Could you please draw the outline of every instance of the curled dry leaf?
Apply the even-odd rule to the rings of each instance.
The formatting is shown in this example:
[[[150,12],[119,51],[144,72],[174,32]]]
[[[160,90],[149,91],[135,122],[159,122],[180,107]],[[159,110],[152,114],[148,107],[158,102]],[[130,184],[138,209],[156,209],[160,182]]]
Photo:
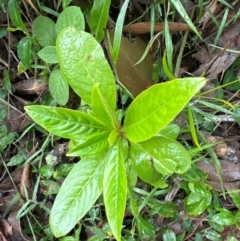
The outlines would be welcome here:
[[[206,72],[206,77],[212,79],[216,78],[220,73],[224,73],[236,59],[240,54],[227,51],[229,50],[240,50],[240,37],[239,39],[240,31],[240,21],[237,21],[229,27],[225,29],[217,44],[218,47],[223,48],[221,49],[215,48],[213,54],[211,55],[207,48],[203,48],[197,53],[192,55],[195,59],[199,60],[202,64],[200,65],[199,69],[192,73],[196,76],[202,75],[202,73]],[[209,39],[209,44],[214,44],[214,37],[211,39]]]
[[[13,234],[12,229],[12,228],[8,222],[4,219],[1,216],[0,221],[0,240],[2,241],[6,241],[10,240],[8,238]]]
[[[117,71],[120,81],[130,92],[134,96],[136,96],[144,90],[152,85],[152,63],[150,54],[147,54],[143,61],[139,64],[135,65],[141,58],[147,46],[141,39],[137,37],[132,43],[126,37],[122,37],[121,42],[119,57],[116,66]],[[107,38],[105,38],[105,43],[109,58],[111,59],[111,55],[109,49]],[[108,31],[112,42],[114,34],[113,31]]]
[[[224,188],[228,191],[235,190],[239,189],[240,183],[240,163],[236,163],[230,162],[226,160],[221,160],[220,162],[221,164],[223,180]],[[205,162],[206,161],[201,161],[197,163],[198,167],[206,173],[208,177],[209,183],[214,189],[220,192],[222,191],[220,180],[213,162],[212,160],[209,160],[209,163]]]
[[[214,145],[213,148],[213,149],[218,157],[224,157],[227,153],[228,147],[226,143],[227,142],[224,142],[223,138],[218,136],[210,136],[206,138],[209,143],[216,143],[215,147]]]
[[[8,191],[9,190],[14,188],[13,181],[16,186],[20,183],[22,171],[21,168],[17,167],[14,171],[11,172],[11,180],[10,177],[7,175],[5,175],[0,181],[0,192]]]
[[[25,197],[25,188],[28,192],[28,195],[31,196],[32,194],[32,188],[30,178],[31,165],[30,163],[26,163],[24,167],[22,173],[20,187],[20,192],[21,196]]]
[[[8,220],[9,223],[12,227],[13,231],[13,235],[11,236],[11,240],[14,241],[32,241],[32,239],[25,234],[22,230],[21,226],[20,219],[18,219],[16,218],[17,212],[13,212],[9,215]]]
[[[31,77],[31,78],[21,81],[18,82],[13,85],[13,89],[16,93],[24,95],[28,94],[29,95],[37,94],[41,92],[46,88],[47,88],[47,83],[42,82],[38,81],[36,81],[34,77]]]
[[[205,26],[210,19],[211,17],[209,13],[210,11],[213,15],[214,14],[218,6],[218,2],[217,0],[213,0],[208,6],[207,9],[208,7],[208,11],[206,10],[205,14],[203,16],[199,22],[199,23],[203,23],[203,27]]]
[[[0,211],[3,212],[8,208],[11,203],[13,199],[17,193],[15,189],[13,189],[6,191],[2,192],[3,195],[0,198]],[[19,199],[11,209],[11,212],[14,212],[19,210],[22,206],[22,203]]]
[[[123,27],[123,32],[129,32],[133,34],[141,34],[150,33],[150,22],[140,22],[142,23],[137,23],[126,26]],[[172,31],[190,31],[191,29],[187,24],[183,23],[173,22],[169,22],[169,30]],[[154,27],[154,31],[157,32],[163,31],[164,29],[164,23],[155,23]]]
[[[232,181],[236,181],[240,180],[240,163],[236,163],[230,162],[226,160],[221,160],[220,162],[221,164],[223,179],[226,182]],[[201,161],[197,163],[198,167],[206,172],[208,176],[208,179],[212,181],[219,181],[220,180],[216,170],[214,166],[214,164],[210,159],[208,163],[204,161]]]

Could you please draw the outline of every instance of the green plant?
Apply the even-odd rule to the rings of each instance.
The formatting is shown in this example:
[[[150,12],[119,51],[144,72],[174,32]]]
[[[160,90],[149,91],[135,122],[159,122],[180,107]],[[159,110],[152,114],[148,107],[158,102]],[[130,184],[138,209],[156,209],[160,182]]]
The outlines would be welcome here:
[[[68,27],[59,33],[56,43],[56,50],[61,71],[68,83],[81,98],[86,103],[92,108],[87,113],[64,108],[41,106],[28,106],[24,108],[32,119],[47,130],[55,135],[65,138],[70,139],[68,156],[81,156],[81,161],[74,166],[62,185],[52,208],[50,218],[50,225],[53,233],[57,238],[66,235],[94,204],[102,192],[108,221],[113,234],[116,240],[121,240],[121,232],[127,196],[129,194],[132,213],[138,226],[144,225],[136,203],[132,197],[138,175],[146,182],[156,187],[162,188],[167,186],[163,178],[174,173],[184,173],[191,167],[191,159],[189,153],[176,141],[172,139],[168,131],[164,131],[166,127],[205,83],[205,78],[195,78],[177,79],[164,83],[155,85],[143,92],[133,100],[127,111],[122,126],[122,110],[116,110],[116,84],[110,67],[98,42],[88,33],[77,30],[73,27]],[[145,170],[140,168],[144,164]]]

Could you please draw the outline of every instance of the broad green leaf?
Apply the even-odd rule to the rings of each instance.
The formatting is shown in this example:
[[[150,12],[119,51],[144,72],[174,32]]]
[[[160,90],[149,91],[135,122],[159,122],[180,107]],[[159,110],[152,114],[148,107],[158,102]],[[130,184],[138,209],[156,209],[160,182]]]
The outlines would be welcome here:
[[[42,191],[42,193],[46,196],[52,195],[53,194],[57,194],[59,192],[60,186],[57,182],[49,180],[42,180],[41,182],[41,186],[44,187]]]
[[[162,176],[155,168],[151,159],[151,156],[142,149],[139,145],[135,144],[134,143],[131,147],[130,156],[131,159],[134,164],[134,168],[136,171],[139,177],[144,181],[150,184],[155,183],[160,179],[162,178]]]
[[[40,173],[43,177],[48,178],[49,178],[53,175],[54,171],[53,167],[48,166],[46,165],[42,165],[40,169]]]
[[[53,46],[55,46],[56,42],[55,24],[50,18],[43,16],[39,16],[34,20],[32,28],[33,36],[42,47]]]
[[[178,12],[182,17],[184,20],[189,26],[196,34],[200,39],[201,37],[196,27],[195,27],[193,23],[186,12],[180,0],[170,0],[170,1],[174,6]]]
[[[109,106],[105,99],[101,93],[99,89],[99,84],[95,84],[93,88],[92,97],[92,107],[94,116],[98,119],[107,127],[112,130],[116,129],[117,127],[118,129],[120,128],[120,124],[114,112]]]
[[[160,131],[159,135],[162,135],[168,138],[172,139],[176,139],[178,136],[180,129],[178,125],[176,124],[169,124]]]
[[[73,168],[67,177],[62,185],[54,202],[50,215],[50,225],[52,232],[57,238],[66,235],[70,230],[74,228],[75,224],[85,215],[94,204],[101,193],[103,188],[104,160],[103,155],[94,155],[89,157],[84,158],[77,164]]]
[[[91,105],[92,103],[92,91],[95,84],[99,82],[99,88],[106,101],[112,110],[115,110],[116,104],[116,86],[113,74],[111,69],[106,59],[101,46],[99,44],[91,35],[85,32],[79,31],[71,27],[65,29],[58,35],[57,42],[57,52],[62,73],[67,80],[69,84],[78,95],[87,103]]]
[[[73,0],[62,0],[62,8],[65,9],[72,1]]]
[[[57,36],[64,28],[72,26],[73,27],[77,30],[80,31],[85,29],[85,24],[84,17],[80,8],[76,6],[71,6],[64,9],[59,16],[57,20],[55,29],[56,31]]]
[[[236,224],[236,219],[234,215],[229,211],[229,213],[221,213],[215,214],[212,218],[211,216],[211,221],[213,221],[221,225],[226,226],[230,226]]]
[[[117,140],[119,136],[119,132],[118,131],[114,129],[115,130],[112,130],[108,138],[109,147],[110,146],[112,146]]]
[[[17,0],[9,0],[8,5],[8,11],[10,18],[12,22],[17,28],[21,30],[26,34],[28,33],[28,32],[21,18],[21,16],[17,2]]]
[[[8,33],[7,29],[5,28],[7,27],[0,27],[0,38],[1,38],[5,37]]]
[[[89,25],[90,25],[91,32],[95,37],[98,42],[100,42],[103,40],[104,36],[104,31],[106,28],[106,26],[109,14],[109,9],[111,2],[110,0],[96,0],[93,2],[93,6],[91,12]]]
[[[70,150],[67,154],[67,156],[82,156],[80,157],[96,154],[102,153],[109,145],[108,142],[108,137],[110,133],[109,131],[106,131],[102,132],[96,132],[95,135],[92,136],[81,144],[78,144],[77,141],[72,141]]]
[[[221,225],[228,226],[234,225],[236,222],[236,220],[233,214],[231,215],[227,215],[223,213],[217,213],[219,214],[215,214],[211,219],[211,221],[213,221]]]
[[[28,69],[30,67],[31,61],[32,47],[32,43],[28,36],[20,40],[18,44],[17,49],[18,56],[25,68]]]
[[[165,231],[163,235],[163,241],[176,241],[177,239],[175,233],[171,230],[169,229]]]
[[[9,144],[13,143],[15,138],[16,134],[15,132],[8,133],[8,131],[6,125],[2,125],[1,127],[0,125],[0,152],[2,152]]]
[[[212,228],[211,228],[204,230],[203,235],[204,233],[204,238],[205,236],[207,240],[216,241],[222,241],[222,235],[220,234]]]
[[[21,153],[21,152],[17,154],[10,158],[10,160],[7,164],[7,166],[15,166],[20,164],[24,162],[27,158],[26,154],[25,153]]]
[[[155,235],[155,229],[153,225],[154,224],[152,224],[145,220],[142,216],[138,215],[136,218],[136,225],[140,234],[141,235],[143,240],[145,240],[144,237],[147,238],[147,237],[151,238],[149,237],[154,237]]]
[[[35,106],[29,106],[25,107],[26,111],[31,118],[42,127],[55,135],[60,136],[64,138],[73,139],[77,140],[84,139],[93,133],[104,131],[107,129],[103,126],[101,122],[100,122],[94,117],[82,112],[63,108],[55,107],[40,106],[34,105]]]
[[[56,51],[56,47],[54,46],[48,46],[42,49],[38,52],[38,55],[41,59],[47,63],[54,64],[54,63],[58,63],[58,59]]]
[[[169,124],[184,107],[195,94],[205,85],[206,79],[204,78],[187,78],[183,79],[177,79],[167,82],[155,85],[144,91],[138,96],[134,100],[127,111],[124,123],[123,131],[125,132],[126,136],[130,141],[134,142],[138,142],[146,140],[157,134],[159,131]]]
[[[212,196],[210,191],[208,189],[207,191],[206,185],[203,184],[199,182],[191,182],[193,183],[189,183],[189,188],[191,192],[189,196],[184,200],[185,207],[187,211],[190,215],[198,215],[204,212],[209,205],[211,204],[212,200]]]
[[[12,86],[10,78],[9,71],[6,69],[4,69],[3,74],[2,83],[4,88],[8,93],[12,94]]]
[[[150,208],[151,206],[150,213],[152,215],[153,215],[157,214],[167,218],[171,218],[175,217],[178,211],[178,205],[171,202],[165,202],[157,200],[154,199],[153,201],[149,203]]]
[[[234,203],[238,209],[239,211],[240,207],[240,193],[238,189],[238,192],[230,192],[229,195],[232,199]]]
[[[69,97],[69,87],[67,82],[62,75],[61,71],[60,69],[56,69],[52,71],[49,78],[49,89],[52,96],[56,101],[58,104],[62,105],[66,105],[67,102]]]
[[[112,232],[114,236],[117,241],[121,241],[121,236],[122,224],[126,205],[127,187],[126,171],[125,168],[123,154],[123,149],[121,141],[118,141],[115,145],[110,148],[106,157],[106,161],[104,175],[104,188],[103,190],[105,207],[108,221]]]
[[[153,137],[150,139],[146,141],[138,143],[142,148],[153,160],[154,165],[158,172],[162,173],[164,175],[168,175],[174,173],[180,173],[180,174],[185,172],[190,168],[191,164],[191,158],[189,154],[184,148],[184,147],[177,142],[168,138],[159,136],[155,137]]]

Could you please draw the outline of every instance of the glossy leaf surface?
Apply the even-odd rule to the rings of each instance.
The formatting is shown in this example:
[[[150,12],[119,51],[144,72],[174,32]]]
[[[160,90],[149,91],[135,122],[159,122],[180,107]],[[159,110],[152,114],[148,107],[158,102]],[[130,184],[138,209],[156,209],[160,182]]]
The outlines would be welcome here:
[[[49,89],[52,96],[57,102],[57,103],[61,105],[65,105],[67,103],[69,96],[69,87],[67,82],[62,75],[61,71],[60,69],[56,69],[51,72],[49,80]]]
[[[110,129],[113,130],[117,128],[115,127],[120,127],[120,122],[119,124],[116,116],[114,112],[109,106],[105,99],[101,93],[99,88],[99,84],[96,84],[93,89],[92,96],[92,106],[93,112],[95,117],[101,121],[103,123]]]
[[[198,215],[204,212],[209,205],[211,204],[212,200],[212,195],[210,191],[208,189],[207,191],[206,185],[203,184],[199,182],[192,182],[188,184],[188,185],[191,192],[189,196],[186,198],[185,203],[185,207],[187,211],[190,215]]]
[[[104,37],[104,29],[106,29],[106,26],[109,14],[109,9],[111,1],[109,0],[96,0],[93,2],[93,6],[91,12],[89,25],[90,25],[91,32],[95,37],[98,42],[101,42]]]
[[[184,148],[184,147],[177,142],[173,140],[164,137],[158,136],[150,139],[146,141],[138,143],[142,148],[153,160],[154,165],[158,172],[159,172],[164,175],[168,175],[174,173],[183,173],[187,171],[190,167],[191,163],[191,158],[189,154]]]
[[[87,114],[77,111],[63,108],[53,107],[40,106],[34,105],[36,106],[29,106],[25,107],[26,111],[31,118],[42,127],[55,135],[66,138],[78,140],[79,139],[86,139],[83,137],[88,137],[93,133],[105,131],[107,129],[97,119]]]
[[[211,221],[212,221],[218,224],[225,226],[230,226],[235,224],[236,222],[236,218],[234,214],[230,211],[226,209],[222,209],[221,208],[220,213],[215,214],[212,218],[211,216]]]
[[[50,216],[50,226],[53,233],[56,237],[60,237],[66,235],[75,225],[88,211],[93,205],[101,193],[103,186],[104,161],[103,155],[97,155],[86,158],[83,158],[71,171],[67,177],[62,185],[56,198],[53,205]]]
[[[61,30],[62,30],[67,27],[69,27],[71,26],[80,31],[85,29],[85,24],[84,17],[80,8],[76,6],[71,6],[66,8],[60,13],[60,14],[57,20],[55,30],[56,30],[56,34],[59,34]]]
[[[108,147],[108,137],[110,133],[109,131],[103,131],[105,132],[101,132],[97,133],[82,143],[80,144],[74,142],[78,142],[76,141],[72,141],[70,151],[66,154],[69,156],[82,156],[80,157],[98,154],[100,153]]]
[[[18,56],[25,68],[28,69],[30,66],[31,60],[32,48],[32,44],[31,40],[27,37],[25,37],[20,40],[18,44],[17,49]]]
[[[106,158],[106,162],[104,176],[104,191],[103,189],[105,207],[109,225],[114,236],[117,241],[121,241],[121,232],[123,219],[125,210],[127,191],[127,185],[126,172],[124,162],[122,147],[119,140],[113,147],[109,149],[108,154]]]
[[[168,138],[173,139],[175,140],[178,136],[180,129],[178,125],[176,124],[170,124],[168,125],[161,130],[159,134],[160,135],[164,136]]]
[[[21,18],[21,16],[19,8],[17,2],[17,0],[9,0],[8,3],[8,12],[11,20],[14,25],[19,29],[26,33],[28,33],[28,32]]]
[[[130,141],[134,142],[138,142],[146,140],[150,138],[156,134],[174,119],[176,116],[184,107],[193,96],[204,86],[205,82],[205,78],[187,78],[185,79],[177,79],[167,82],[155,85],[144,91],[138,96],[134,100],[131,104],[126,114],[123,131],[124,129],[126,136]]]
[[[131,158],[134,164],[134,168],[140,178],[144,181],[151,184],[157,182],[160,178],[161,180],[162,176],[155,168],[151,159],[151,156],[142,149],[139,145],[135,144],[134,143],[131,147],[131,151],[130,152]]]
[[[102,83],[99,87],[102,94],[106,100],[106,101],[112,110],[115,110],[116,102],[116,87],[114,77],[111,69],[104,55],[102,48],[96,40],[89,34],[85,32],[78,31],[74,28],[70,27],[65,29],[58,35],[57,42],[57,52],[62,73],[70,85],[77,94],[87,103],[91,105],[92,103],[92,92],[93,88],[96,83]]]

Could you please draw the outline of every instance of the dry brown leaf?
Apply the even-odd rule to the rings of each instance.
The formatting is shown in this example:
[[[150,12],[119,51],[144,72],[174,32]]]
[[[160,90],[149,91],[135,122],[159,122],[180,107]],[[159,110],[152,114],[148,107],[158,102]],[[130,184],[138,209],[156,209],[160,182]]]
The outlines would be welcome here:
[[[133,34],[141,34],[150,33],[150,22],[139,22],[141,23],[137,23],[126,26],[123,27],[123,32],[129,32]],[[169,30],[172,31],[191,31],[191,29],[187,24],[183,23],[173,22],[169,22]],[[154,32],[159,32],[164,30],[164,23],[155,23],[154,28]]]
[[[11,240],[14,241],[32,241],[32,238],[28,237],[23,231],[22,233],[21,223],[20,225],[20,220],[16,218],[17,212],[14,212],[10,214],[8,218],[8,221],[11,225],[13,229],[13,235],[11,236]]]
[[[14,186],[12,182],[13,181],[16,186],[20,183],[22,173],[22,169],[18,167],[16,169],[11,172],[11,177],[10,179],[9,175],[3,176],[5,177],[1,180],[0,185],[0,192],[7,191],[14,188]]]
[[[0,211],[3,212],[8,208],[11,203],[13,199],[17,193],[15,189],[13,189],[6,191],[2,192],[3,195],[0,198]],[[22,203],[21,200],[18,200],[11,209],[11,212],[17,211],[22,207]]]
[[[12,236],[12,229],[8,222],[5,219],[1,218],[0,219],[0,240],[2,241],[6,241],[10,240],[8,239],[11,234]]]
[[[223,181],[227,182],[238,181],[240,180],[240,163],[233,163],[226,160],[221,160],[220,162],[222,170],[223,180]],[[216,170],[214,166],[214,164],[210,159],[208,164],[204,161],[201,161],[197,163],[198,167],[207,173],[208,177],[208,180],[213,181],[219,181],[220,180]]]
[[[21,113],[21,112],[14,109],[9,109],[9,114],[5,117],[4,122],[6,125],[8,129],[8,131],[12,132],[17,131],[23,131],[26,127],[32,123],[32,120],[25,114]]]
[[[28,194],[28,196],[31,196],[32,194],[32,188],[31,184],[30,177],[31,164],[30,163],[26,163],[24,167],[22,173],[20,187],[20,193],[22,197],[23,197],[27,196],[25,194],[25,190],[27,190]]]
[[[222,137],[216,136],[208,136],[207,139],[208,143],[214,143],[217,145],[213,146],[214,153],[215,152],[218,157],[224,157],[227,153],[228,148],[227,144]]]
[[[135,64],[139,61],[143,54],[147,46],[141,39],[137,37],[133,42],[133,43],[129,41],[126,37],[122,37],[120,50],[119,54],[119,58],[116,67],[117,71],[120,81],[129,91],[134,96],[136,96],[144,90],[152,85],[152,64],[151,57],[148,53],[142,62],[136,65]],[[107,38],[105,38],[105,43],[108,53],[110,59],[110,54],[107,42]],[[113,33],[114,32],[110,31],[110,36],[113,40]]]
[[[46,88],[47,88],[47,83],[40,82],[36,81],[34,77],[31,77],[31,78],[21,81],[20,81],[13,85],[13,90],[17,93],[24,95],[30,95],[37,94],[41,92]]]
[[[239,55],[238,53],[234,53],[226,51],[224,48],[232,50],[239,50],[240,48],[240,40],[239,36],[240,32],[240,21],[239,21],[234,24],[231,24],[231,27],[226,28],[224,31],[217,44],[220,47],[224,50],[215,48],[214,52],[211,57],[209,53],[209,52],[206,48],[202,48],[199,52],[192,56],[201,62],[202,62],[202,65],[193,74],[197,76],[201,75],[202,73],[206,71],[206,77],[210,78],[217,78],[217,77],[220,73],[224,73],[236,59]],[[214,38],[212,38],[209,43],[209,44],[214,42]]]
[[[208,10],[213,14],[214,14],[218,6],[218,4],[217,0],[213,0],[208,6],[207,8],[209,8]],[[199,23],[203,23],[203,27],[205,26],[210,19],[210,15],[208,11],[205,12],[205,13],[199,22]]]

